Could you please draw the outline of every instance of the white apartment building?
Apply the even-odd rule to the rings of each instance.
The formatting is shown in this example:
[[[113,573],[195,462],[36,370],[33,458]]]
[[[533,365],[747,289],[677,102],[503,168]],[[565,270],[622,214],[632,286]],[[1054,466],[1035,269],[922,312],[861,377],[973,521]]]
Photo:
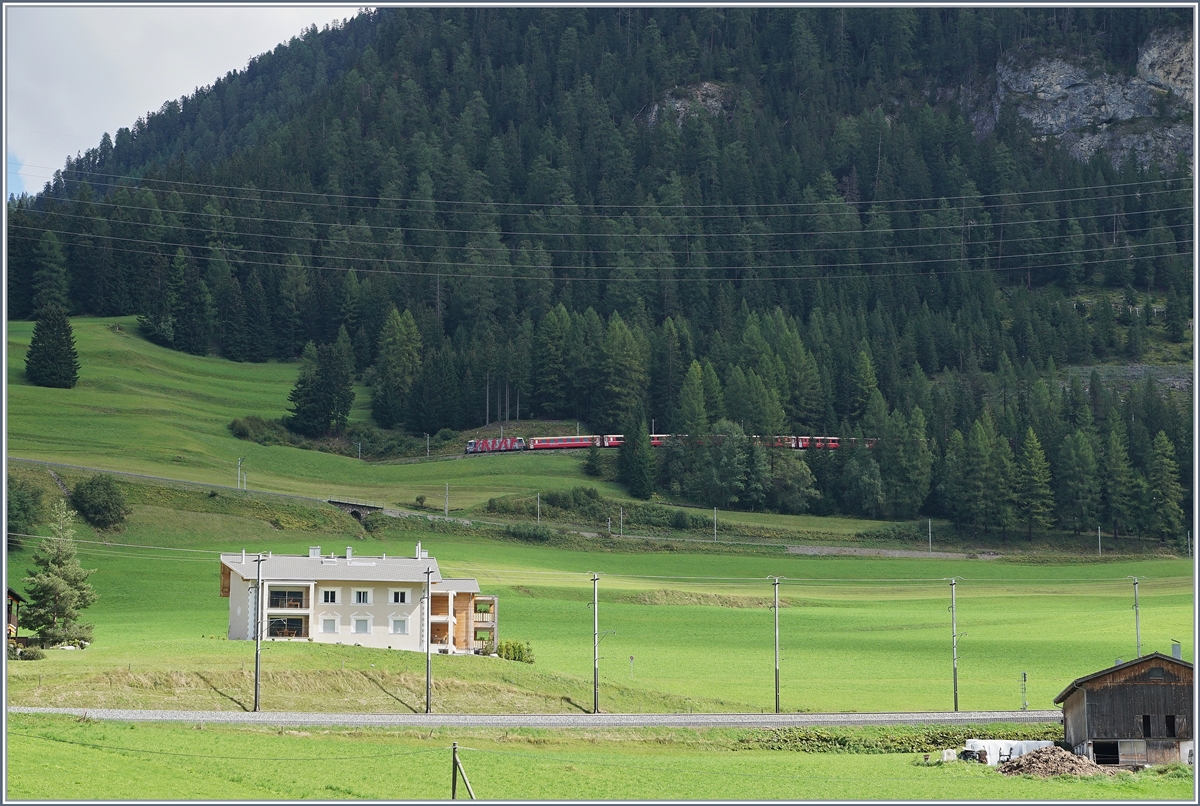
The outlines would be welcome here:
[[[425,652],[427,639],[432,651],[447,654],[494,653],[498,635],[498,597],[481,595],[476,579],[442,578],[436,562],[418,543],[414,557],[356,556],[348,546],[345,555],[322,554],[319,546],[311,547],[308,556],[272,554],[222,553],[220,560],[220,595],[229,598],[229,640],[254,640],[257,617],[263,640],[323,642]],[[430,592],[429,615],[430,636],[425,636],[425,589],[427,578]],[[261,561],[261,609],[258,596]]]

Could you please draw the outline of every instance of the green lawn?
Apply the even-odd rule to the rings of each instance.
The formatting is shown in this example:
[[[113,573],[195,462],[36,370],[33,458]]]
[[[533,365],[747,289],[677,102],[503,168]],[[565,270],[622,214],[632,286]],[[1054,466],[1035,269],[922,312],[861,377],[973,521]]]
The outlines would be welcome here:
[[[9,719],[8,799],[158,800],[173,799],[223,800],[310,799],[430,800],[450,798],[451,742],[458,742],[461,761],[477,798],[490,800],[573,799],[1003,800],[1188,800],[1193,786],[1192,771],[1174,768],[1164,775],[1149,771],[1112,777],[1041,779],[1005,776],[976,764],[923,765],[918,754],[860,755],[738,749],[738,739],[748,732],[721,730],[439,730],[254,729],[217,726],[102,723],[59,717],[15,715]],[[460,778],[457,796],[468,797]]]

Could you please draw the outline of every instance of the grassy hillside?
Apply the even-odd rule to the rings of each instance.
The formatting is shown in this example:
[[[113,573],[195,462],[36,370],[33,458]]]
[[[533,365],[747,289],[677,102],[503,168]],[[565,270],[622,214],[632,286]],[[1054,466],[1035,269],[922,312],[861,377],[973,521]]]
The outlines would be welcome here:
[[[573,550],[504,539],[503,531],[397,519],[373,535],[336,509],[229,491],[218,495],[123,481],[135,508],[124,531],[98,535],[80,527],[81,554],[101,598],[86,614],[96,625],[96,642],[83,652],[49,652],[46,660],[9,666],[9,700],[21,704],[243,709],[251,702],[252,644],[227,641],[228,600],[219,598],[217,552],[240,549],[303,553],[311,545],[363,555],[408,554],[419,539],[448,574],[476,576],[485,592],[500,594],[501,638],[531,641],[537,659],[533,666],[481,657],[434,657],[435,711],[580,711],[591,705],[591,571],[601,572],[602,660],[602,708],[616,711],[751,711],[773,708],[771,575],[781,575],[781,665],[783,707],[789,711],[945,710],[952,706],[948,577],[957,576],[961,708],[1019,708],[1021,671],[1029,672],[1029,707],[1045,708],[1068,681],[1134,652],[1131,575],[1140,576],[1142,649],[1170,652],[1170,639],[1189,636],[1193,603],[1189,563],[1169,558],[1069,564],[798,556],[783,553],[734,554],[620,551],[608,540],[583,541]],[[303,643],[269,643],[264,651],[264,704],[270,710],[408,711],[423,708],[424,658],[418,654]],[[20,589],[29,549],[11,554],[9,584]],[[51,485],[45,470],[24,468],[18,472]]]

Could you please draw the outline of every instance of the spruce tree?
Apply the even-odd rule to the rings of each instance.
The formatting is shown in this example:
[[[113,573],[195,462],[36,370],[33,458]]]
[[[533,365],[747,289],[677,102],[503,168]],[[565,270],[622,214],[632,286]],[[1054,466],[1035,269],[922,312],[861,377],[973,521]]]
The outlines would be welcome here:
[[[624,433],[625,438],[620,450],[619,461],[622,480],[627,486],[630,495],[636,498],[649,499],[654,491],[654,458],[644,419],[640,419]]]
[[[77,382],[80,366],[75,346],[72,327],[65,310],[61,305],[52,302],[44,306],[35,324],[26,358],[25,373],[28,380],[35,385],[54,388],[73,388]]]
[[[708,432],[708,415],[706,409],[702,367],[698,361],[693,360],[684,377],[679,394],[679,412],[675,418],[684,434],[694,438]]]
[[[69,509],[65,501],[59,500],[53,508],[51,515],[52,539],[42,541],[31,559],[35,567],[24,580],[29,602],[23,613],[23,624],[38,633],[44,643],[51,645],[87,643],[92,640],[92,625],[79,622],[81,611],[92,604],[98,596],[87,581],[93,570],[86,570],[81,567],[77,556],[72,525],[75,513]]]
[[[1112,531],[1114,539],[1122,532],[1128,532],[1133,518],[1134,510],[1134,474],[1130,464],[1124,437],[1119,423],[1114,423],[1114,427],[1110,430],[1104,447],[1101,483],[1102,508],[1105,519],[1112,524]]]
[[[1174,448],[1164,431],[1159,431],[1153,441],[1152,456],[1148,472],[1149,487],[1152,492],[1151,517],[1149,532],[1163,541],[1179,537],[1184,519],[1184,514],[1180,504],[1183,498]]]
[[[1028,427],[1022,443],[1015,470],[1016,510],[1019,517],[1026,525],[1028,538],[1032,539],[1032,530],[1035,524],[1040,528],[1047,529],[1051,526],[1054,506],[1050,470],[1040,443],[1032,427]]]
[[[38,316],[47,305],[56,304],[65,309],[68,305],[68,281],[65,255],[60,241],[53,232],[44,232],[37,245],[35,253],[35,268],[33,274],[33,295],[32,306],[34,315]]]
[[[372,415],[378,425],[384,428],[391,428],[403,422],[408,408],[410,392],[421,368],[421,337],[411,313],[407,309],[402,316],[393,304],[380,331],[378,353],[372,399]]]
[[[1095,524],[1099,494],[1099,484],[1095,454],[1090,436],[1083,431],[1075,431],[1064,439],[1059,457],[1058,476],[1059,489],[1056,498],[1059,508],[1059,517],[1062,528],[1072,530],[1076,535]]]

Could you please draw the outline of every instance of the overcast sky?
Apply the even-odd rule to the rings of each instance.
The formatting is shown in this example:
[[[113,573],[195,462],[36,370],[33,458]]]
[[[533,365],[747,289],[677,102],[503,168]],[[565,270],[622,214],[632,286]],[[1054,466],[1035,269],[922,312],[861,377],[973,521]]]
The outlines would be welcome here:
[[[165,101],[190,94],[198,87],[209,85],[230,71],[244,69],[250,59],[299,34],[304,28],[354,16],[361,5],[293,5],[226,7],[169,5],[141,7],[12,7],[4,7],[6,178],[5,199],[9,193],[37,192],[67,157],[97,146],[103,133],[132,126],[138,117],[159,109]]]

